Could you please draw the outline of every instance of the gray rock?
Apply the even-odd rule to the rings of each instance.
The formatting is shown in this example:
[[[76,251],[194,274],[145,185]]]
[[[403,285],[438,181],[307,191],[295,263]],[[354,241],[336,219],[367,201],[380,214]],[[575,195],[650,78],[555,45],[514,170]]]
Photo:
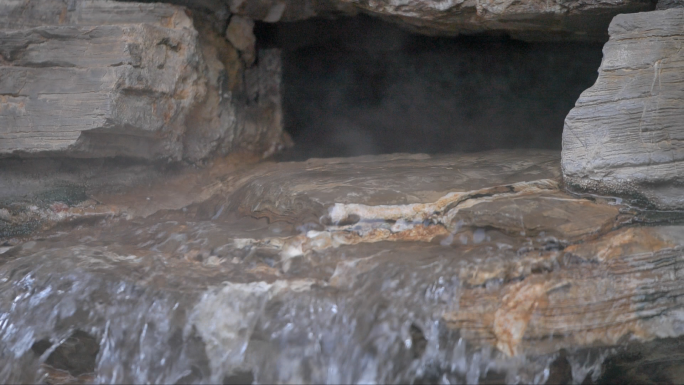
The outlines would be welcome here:
[[[579,0],[545,2],[526,0],[521,1],[491,0],[458,1],[402,0],[371,1],[366,0],[339,0],[342,2],[352,4],[364,11],[401,24],[416,32],[438,35],[448,35],[471,34],[492,31],[503,31],[515,38],[532,41],[547,40],[566,40],[599,41],[607,39],[606,29],[612,17],[618,14],[652,10],[654,6],[653,2],[637,0],[628,0],[619,2],[600,0],[578,1]]]
[[[39,1],[11,0],[2,0],[0,4],[0,29],[17,29],[51,25],[74,25],[93,26],[109,24],[130,24],[149,23],[163,26],[169,28],[192,28],[192,22],[187,16],[182,8],[169,6],[165,4],[140,4],[122,3],[99,0],[43,0]]]
[[[684,8],[684,1],[680,0],[659,0],[656,6],[656,10],[661,10],[673,8]]]
[[[33,154],[64,155],[84,157],[125,156],[150,159],[199,160],[213,153],[225,154],[237,147],[233,140],[251,138],[257,142],[239,143],[261,154],[279,145],[282,135],[280,120],[274,126],[262,127],[252,125],[257,132],[250,136],[236,131],[246,125],[235,118],[245,100],[244,69],[234,48],[223,39],[212,38],[212,31],[198,20],[193,21],[184,8],[162,4],[121,3],[102,1],[25,1],[3,0],[0,4],[0,124],[0,154],[29,155]],[[263,113],[279,114],[278,105]],[[201,39],[196,28],[203,30]],[[263,135],[271,129],[274,135]],[[279,83],[280,77],[270,79]]]
[[[616,16],[609,29],[611,38],[604,48],[604,57],[596,84],[584,92],[566,119],[563,137],[562,166],[565,180],[571,187],[627,196],[634,201],[664,209],[684,208],[684,102],[684,89],[681,85],[684,80],[684,55],[682,51],[682,38],[684,34],[684,9],[669,10]]]
[[[497,0],[493,1],[483,0],[464,1],[460,0],[385,0],[381,1],[355,0],[206,0],[194,3],[187,0],[166,0],[178,4],[183,4],[194,9],[200,8],[217,9],[226,4],[231,13],[252,19],[267,22],[288,22],[320,17],[332,17],[368,13],[399,24],[405,28],[419,33],[450,36],[488,32],[504,32],[516,38],[530,41],[553,40],[604,41],[608,38],[606,31],[612,17],[618,14],[654,10],[655,0],[630,0],[622,1],[600,0],[541,1],[531,0],[513,1]]]

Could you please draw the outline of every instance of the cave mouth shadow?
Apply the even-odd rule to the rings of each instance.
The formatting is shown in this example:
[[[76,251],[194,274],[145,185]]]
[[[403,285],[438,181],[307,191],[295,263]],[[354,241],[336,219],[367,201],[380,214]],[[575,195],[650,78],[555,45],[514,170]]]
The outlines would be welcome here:
[[[259,47],[280,47],[283,57],[283,94],[284,126],[295,142],[295,147],[280,157],[295,159],[393,153],[399,152],[435,154],[517,148],[560,149],[564,119],[581,93],[595,82],[602,57],[602,43],[553,42],[533,43],[513,40],[502,34],[483,36],[433,37],[414,34],[381,20],[362,15],[331,20],[317,19],[288,23],[257,23],[255,30]]]

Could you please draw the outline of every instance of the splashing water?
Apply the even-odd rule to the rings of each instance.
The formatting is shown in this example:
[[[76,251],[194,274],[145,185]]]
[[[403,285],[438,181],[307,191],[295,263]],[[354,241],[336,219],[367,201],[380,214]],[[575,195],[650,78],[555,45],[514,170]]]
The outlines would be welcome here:
[[[156,226],[111,230],[112,237],[147,246],[135,248],[106,240],[88,241],[78,233],[23,244],[5,253],[0,270],[0,362],[0,381],[7,383],[40,381],[46,374],[40,364],[77,330],[94,337],[100,346],[93,369],[97,383],[222,383],[235,378],[257,383],[475,383],[488,377],[509,383],[544,383],[555,355],[509,358],[486,345],[472,345],[444,325],[440,315],[458,308],[459,286],[457,268],[449,258],[427,250],[423,255],[415,252],[410,260],[381,244],[346,251],[370,256],[349,260],[339,248],[325,256],[335,263],[321,268],[332,272],[329,283],[315,276],[308,278],[294,276],[287,279],[260,279],[237,268],[230,260],[245,258],[244,251],[211,239],[218,233],[236,233],[209,223],[185,223],[185,237],[171,230],[179,223],[170,222]],[[194,252],[175,259],[160,251],[180,237],[186,241],[174,243],[174,252],[188,250],[190,238],[203,247],[225,250],[217,266],[188,259]],[[38,355],[34,348],[39,341],[49,341],[50,348]],[[600,358],[579,366],[590,368],[601,362]],[[575,369],[578,377],[588,370]]]
[[[619,207],[569,197],[558,190],[556,158],[547,155],[548,171],[528,153],[511,160],[504,154],[503,166],[474,157],[468,172],[465,158],[388,157],[358,160],[360,167],[337,160],[318,166],[313,162],[275,167],[271,174],[245,184],[228,197],[218,197],[174,211],[160,212],[145,219],[113,217],[94,225],[74,223],[35,235],[33,240],[1,251],[0,258],[0,383],[39,382],[154,383],[427,383],[431,384],[520,383],[542,384],[554,376],[554,363],[563,358],[572,381],[580,383],[589,375],[595,381],[610,350],[597,348],[569,349],[562,358],[556,341],[523,341],[530,348],[509,356],[500,350],[489,325],[494,321],[457,317],[464,313],[495,317],[496,309],[466,309],[462,298],[500,298],[504,288],[535,274],[534,280],[559,266],[559,251],[573,239],[613,226]],[[549,335],[561,342],[564,336],[554,330]],[[546,291],[568,287],[561,282]]]

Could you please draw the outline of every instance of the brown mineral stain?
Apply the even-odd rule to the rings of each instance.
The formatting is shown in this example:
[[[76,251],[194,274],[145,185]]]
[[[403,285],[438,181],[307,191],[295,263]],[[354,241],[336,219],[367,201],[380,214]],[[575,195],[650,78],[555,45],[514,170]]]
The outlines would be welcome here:
[[[65,23],[67,14],[67,6],[65,6],[62,8],[62,12],[61,10],[59,18],[59,23],[60,25]]]
[[[652,228],[643,227],[633,228],[624,228],[608,234],[595,241],[568,246],[565,250],[567,254],[582,258],[582,259],[602,262],[623,256],[641,253],[652,253],[661,249],[674,247],[675,245],[656,236]]]
[[[517,352],[517,348],[526,332],[527,327],[534,312],[541,303],[544,307],[549,303],[546,295],[548,291],[558,285],[551,281],[547,281],[535,278],[531,279],[508,286],[506,294],[502,298],[500,306],[496,312],[493,327],[494,334],[496,335],[496,347],[508,356],[514,356]]]
[[[259,264],[254,267],[244,271],[248,273],[255,275],[259,280],[263,280],[268,282],[272,282],[282,275],[279,269],[268,266],[264,264]]]

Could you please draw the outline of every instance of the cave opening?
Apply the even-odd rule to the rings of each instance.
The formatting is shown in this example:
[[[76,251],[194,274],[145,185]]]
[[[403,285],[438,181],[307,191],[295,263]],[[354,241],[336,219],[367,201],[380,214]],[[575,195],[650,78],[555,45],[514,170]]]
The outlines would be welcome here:
[[[449,37],[438,37],[415,34],[389,23],[367,15],[334,19],[315,19],[286,23],[256,23],[255,34],[260,48],[281,48],[283,61],[283,101],[284,127],[296,145],[279,156],[283,159],[298,160],[314,157],[333,157],[404,152],[433,154],[519,148],[560,149],[564,119],[581,93],[595,82],[602,57],[602,43],[570,42],[526,42],[512,39],[504,34]]]

